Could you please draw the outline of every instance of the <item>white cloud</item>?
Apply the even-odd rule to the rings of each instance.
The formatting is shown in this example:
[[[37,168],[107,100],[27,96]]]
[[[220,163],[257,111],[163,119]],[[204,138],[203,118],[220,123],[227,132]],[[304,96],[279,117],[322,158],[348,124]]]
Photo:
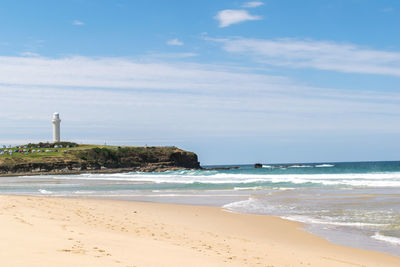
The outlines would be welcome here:
[[[12,85],[63,87],[67,86],[78,87],[123,88],[137,89],[180,90],[190,91],[197,90],[214,90],[225,88],[230,90],[237,89],[241,87],[253,90],[259,90],[267,84],[285,84],[288,79],[280,77],[245,73],[243,69],[237,70],[223,66],[202,64],[188,64],[148,63],[138,62],[122,58],[100,58],[74,57],[57,59],[22,57],[0,57],[0,83]]]
[[[383,12],[387,13],[392,12],[396,10],[392,7],[389,7],[382,9],[382,13]]]
[[[374,92],[343,90],[303,86],[284,77],[256,74],[253,69],[232,67],[221,65],[171,63],[167,62],[147,63],[121,58],[100,58],[78,57],[62,58],[0,57],[0,90],[2,109],[0,116],[0,142],[23,143],[36,140],[51,140],[51,114],[55,111],[62,113],[62,138],[79,142],[110,143],[142,145],[146,144],[177,145],[190,149],[189,144],[197,144],[203,140],[202,151],[211,150],[215,159],[226,157],[226,151],[217,151],[211,141],[220,140],[226,145],[239,146],[235,140],[249,140],[256,145],[258,150],[264,149],[271,152],[270,146],[258,144],[254,137],[270,142],[273,147],[283,137],[296,143],[302,134],[309,143],[314,142],[310,136],[329,139],[339,135],[361,135],[366,133],[373,137],[386,132],[397,137],[400,132],[400,125],[392,122],[400,119],[400,92]],[[211,160],[200,155],[201,161]]]
[[[36,57],[40,56],[40,54],[28,51],[20,53],[21,56],[28,57]]]
[[[81,21],[77,20],[74,20],[73,23],[73,25],[80,26],[85,25],[85,23]]]
[[[211,113],[213,109],[226,110],[223,112],[271,112],[270,115],[283,114],[297,116],[301,114],[342,114],[349,111],[366,112],[373,110],[380,110],[400,115],[398,107],[400,100],[400,94],[379,92],[355,92],[325,88],[315,88],[299,85],[284,77],[252,73],[251,69],[242,68],[238,69],[219,65],[195,64],[144,63],[120,58],[100,58],[76,57],[58,59],[21,57],[0,57],[0,84],[2,84],[2,103],[12,103],[12,99],[18,99],[18,105],[2,111],[12,112],[19,109],[24,112],[33,104],[34,109],[47,109],[46,104],[40,107],[30,100],[42,101],[57,106],[59,101],[63,102],[64,108],[76,106],[78,110],[86,109],[85,105],[114,105],[129,108],[130,99],[137,98],[134,102],[139,106],[166,106],[165,99],[171,97],[171,105],[179,104],[183,107],[194,107],[199,110],[210,108]],[[116,108],[115,113],[122,111]],[[8,116],[2,113],[0,116]],[[87,103],[79,108],[83,103]]]
[[[323,41],[288,39],[276,39],[272,40],[236,38],[237,39],[214,39],[208,38],[208,40],[213,40],[223,44],[223,49],[229,52],[249,56],[253,56],[254,60],[271,65],[295,68],[312,68],[322,70],[327,70],[350,73],[377,74],[385,75],[400,76],[400,52],[393,52],[366,48],[352,44],[347,44]]]
[[[242,5],[242,7],[247,8],[253,8],[258,7],[264,5],[264,3],[260,1],[249,1],[251,2],[247,2]]]
[[[44,47],[45,41],[45,40],[30,39],[24,46],[25,47],[25,51],[35,51],[39,50]]]
[[[261,16],[253,15],[252,15],[246,10],[223,10],[219,12],[218,13],[214,18],[219,21],[219,27],[222,27],[220,28],[231,26],[229,25],[240,23],[246,21],[261,20],[262,18]]]
[[[168,40],[167,43],[168,45],[177,46],[183,46],[184,44],[183,42],[176,38],[174,39]]]
[[[146,61],[150,60],[159,59],[171,59],[171,60],[175,59],[179,59],[190,58],[198,56],[198,54],[196,53],[187,52],[185,53],[155,53],[147,54],[141,58]]]

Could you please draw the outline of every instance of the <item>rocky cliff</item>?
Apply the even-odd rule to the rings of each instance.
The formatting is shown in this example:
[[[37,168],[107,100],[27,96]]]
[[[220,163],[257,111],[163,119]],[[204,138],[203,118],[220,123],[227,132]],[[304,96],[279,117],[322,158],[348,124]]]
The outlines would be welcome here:
[[[116,172],[139,171],[147,172],[156,171],[163,171],[181,169],[201,169],[200,164],[195,153],[182,150],[175,147],[116,147],[100,146],[98,147],[81,145],[76,148],[66,148],[54,150],[49,153],[35,154],[27,152],[21,154],[15,153],[12,155],[0,155],[0,175],[4,176],[15,175],[50,174],[66,174],[89,173],[111,173]]]

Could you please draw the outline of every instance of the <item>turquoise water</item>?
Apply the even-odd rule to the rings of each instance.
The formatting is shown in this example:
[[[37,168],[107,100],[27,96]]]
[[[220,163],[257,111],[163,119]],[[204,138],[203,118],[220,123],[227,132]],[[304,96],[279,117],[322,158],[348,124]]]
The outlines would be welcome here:
[[[229,211],[273,215],[305,223],[307,230],[320,235],[335,243],[381,251],[400,256],[400,162],[361,162],[357,163],[330,163],[282,164],[264,164],[262,168],[256,169],[251,165],[241,165],[239,169],[225,170],[187,170],[158,173],[133,173],[14,177],[0,178],[0,194],[37,195],[68,197],[117,199],[220,206]]]

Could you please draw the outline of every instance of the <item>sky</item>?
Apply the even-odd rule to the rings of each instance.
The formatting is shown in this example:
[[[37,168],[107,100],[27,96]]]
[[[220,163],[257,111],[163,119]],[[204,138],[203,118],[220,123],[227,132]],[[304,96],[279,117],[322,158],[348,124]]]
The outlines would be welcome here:
[[[75,142],[120,145],[174,145],[197,153],[202,164],[223,164],[362,161],[383,160],[400,160],[400,2],[396,0],[307,0],[303,1],[283,0],[250,1],[206,0],[200,1],[156,0],[57,0],[3,0],[0,11],[0,144],[16,144],[52,140],[51,116],[55,112],[61,112],[61,139]]]

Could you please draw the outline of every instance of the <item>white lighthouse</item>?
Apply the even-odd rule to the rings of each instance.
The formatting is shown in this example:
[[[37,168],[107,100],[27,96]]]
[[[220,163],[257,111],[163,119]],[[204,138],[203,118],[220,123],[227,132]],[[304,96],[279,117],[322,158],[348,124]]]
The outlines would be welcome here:
[[[53,114],[53,120],[52,118],[53,128],[53,143],[60,142],[60,125],[61,119],[60,121],[59,113],[57,112]]]

